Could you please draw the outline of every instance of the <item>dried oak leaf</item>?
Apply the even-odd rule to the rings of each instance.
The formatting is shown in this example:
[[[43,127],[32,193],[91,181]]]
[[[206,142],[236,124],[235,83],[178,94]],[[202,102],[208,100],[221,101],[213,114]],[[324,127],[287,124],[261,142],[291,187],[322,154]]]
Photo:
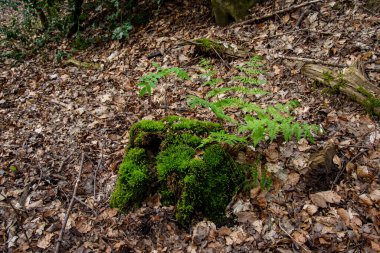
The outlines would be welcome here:
[[[310,194],[310,198],[313,203],[319,207],[324,208],[328,207],[327,206],[327,203],[339,203],[341,200],[341,198],[336,192],[332,191],[324,191],[313,194]]]

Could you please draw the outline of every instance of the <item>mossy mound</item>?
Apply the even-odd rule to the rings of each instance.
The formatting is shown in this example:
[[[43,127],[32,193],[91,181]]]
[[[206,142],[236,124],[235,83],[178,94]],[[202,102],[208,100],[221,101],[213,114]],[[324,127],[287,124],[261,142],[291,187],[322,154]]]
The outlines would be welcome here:
[[[214,144],[207,147],[198,148],[203,138],[207,137],[210,132],[221,131],[221,125],[214,123],[171,116],[158,121],[143,120],[133,126],[130,131],[130,143],[123,161],[119,169],[119,175],[114,192],[111,197],[110,206],[124,210],[128,210],[139,205],[149,194],[160,193],[162,205],[176,205],[176,218],[182,225],[188,225],[196,215],[204,216],[216,221],[223,219],[226,207],[235,193],[239,190],[245,179],[243,171],[226,150],[220,144]]]

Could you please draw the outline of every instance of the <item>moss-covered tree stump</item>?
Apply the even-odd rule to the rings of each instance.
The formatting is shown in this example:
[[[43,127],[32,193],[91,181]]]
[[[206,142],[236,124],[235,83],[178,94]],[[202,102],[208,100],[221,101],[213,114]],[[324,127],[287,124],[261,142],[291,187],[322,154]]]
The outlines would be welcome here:
[[[228,152],[219,144],[210,145],[204,148],[198,148],[202,140],[211,132],[221,130],[221,126],[215,123],[182,118],[175,116],[171,116],[159,121],[143,120],[133,125],[130,131],[130,143],[126,151],[125,157],[119,169],[119,176],[110,203],[111,207],[127,210],[139,206],[148,195],[159,192],[161,196],[161,204],[166,205],[176,205],[176,217],[179,222],[184,225],[190,224],[193,218],[198,215],[204,216],[216,221],[223,218],[226,207],[234,195],[239,189],[244,181],[244,174],[241,166],[237,164]]]
[[[227,26],[230,22],[242,20],[243,18],[249,14],[249,10],[254,4],[262,2],[264,0],[211,0],[213,11],[215,18],[217,24],[221,26]]]

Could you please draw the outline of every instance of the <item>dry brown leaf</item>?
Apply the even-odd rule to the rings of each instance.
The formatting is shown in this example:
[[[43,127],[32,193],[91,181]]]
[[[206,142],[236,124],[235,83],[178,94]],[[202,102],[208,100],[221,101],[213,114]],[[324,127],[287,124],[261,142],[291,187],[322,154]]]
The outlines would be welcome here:
[[[375,190],[370,193],[370,197],[374,202],[379,203],[380,201],[380,190],[378,189],[376,190]]]
[[[46,249],[50,247],[51,245],[51,240],[54,235],[53,233],[47,233],[46,235],[39,240],[38,239],[37,247],[44,249]]]
[[[348,226],[350,225],[350,216],[348,212],[344,209],[342,208],[341,208],[337,209],[338,216],[339,215],[347,227]]]
[[[310,194],[310,198],[313,203],[318,206],[322,208],[326,208],[327,207],[327,203],[339,203],[341,199],[341,198],[338,194],[333,191],[322,191],[324,192],[319,192],[314,194]]]
[[[306,242],[307,242],[307,238],[305,234],[307,232],[301,231],[294,231],[292,235],[292,236],[298,243],[302,245],[303,244]]]
[[[369,198],[367,194],[361,194],[359,197],[360,200],[365,204],[369,206],[372,206],[373,204],[372,200]]]
[[[85,218],[83,219],[79,222],[76,225],[76,227],[79,232],[83,234],[85,234],[92,230],[93,227],[91,226],[90,221]]]
[[[299,173],[290,173],[287,178],[286,183],[286,185],[294,186],[297,185],[300,179],[300,177]]]
[[[380,244],[374,241],[371,241],[371,245],[372,249],[376,251],[376,252],[380,252]]]
[[[318,211],[318,207],[314,205],[306,204],[305,206],[304,204],[303,210],[307,210],[306,211],[309,215],[313,215]]]

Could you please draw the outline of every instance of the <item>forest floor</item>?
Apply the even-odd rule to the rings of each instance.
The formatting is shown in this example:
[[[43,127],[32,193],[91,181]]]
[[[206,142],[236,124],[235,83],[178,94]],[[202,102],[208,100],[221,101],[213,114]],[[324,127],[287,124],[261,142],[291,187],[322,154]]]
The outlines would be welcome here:
[[[152,18],[149,24],[131,33],[130,38],[123,43],[115,42],[93,46],[74,55],[75,59],[100,64],[100,68],[90,69],[54,63],[54,52],[42,52],[37,56],[17,64],[8,58],[0,63],[0,252],[50,252],[55,247],[80,169],[81,154],[84,153],[83,171],[61,245],[61,252],[329,252],[380,252],[380,124],[357,104],[350,101],[342,95],[328,93],[325,88],[314,84],[300,73],[301,62],[276,58],[278,54],[316,59],[336,64],[351,64],[357,60],[363,61],[366,67],[374,69],[380,65],[380,16],[356,1],[325,1],[312,8],[298,29],[295,25],[306,8],[297,9],[254,24],[222,28],[215,26],[207,6],[194,6],[190,0],[180,4],[167,3]],[[163,95],[159,89],[153,93],[152,99],[139,97],[136,83],[143,74],[153,70],[152,60],[169,67],[176,66],[184,68],[192,75],[198,72],[201,56],[196,54],[192,45],[178,46],[181,42],[201,37],[213,37],[245,47],[264,57],[266,69],[266,88],[272,95],[256,99],[257,103],[277,103],[297,99],[303,105],[297,109],[297,120],[321,125],[325,131],[313,145],[305,140],[285,142],[279,141],[259,146],[255,151],[261,153],[277,179],[269,192],[255,187],[250,193],[237,195],[228,211],[236,217],[234,224],[217,227],[211,222],[203,221],[187,229],[180,227],[174,219],[174,207],[162,207],[154,198],[132,213],[122,214],[109,207],[109,200],[117,175],[118,166],[122,160],[130,126],[142,119],[159,119],[166,114],[205,119],[215,119],[209,111],[204,109],[189,110],[186,101],[189,94],[203,95],[209,89],[189,81],[184,82],[170,81],[168,95],[169,110],[165,112],[161,105]],[[330,153],[333,163],[314,170],[309,167],[313,154],[335,144],[336,150]],[[221,77],[231,76],[225,60],[215,57],[212,61],[217,67]],[[258,17],[273,12],[272,5],[253,9]],[[380,72],[367,71],[368,77],[373,83],[380,83]],[[148,60],[146,56],[159,50],[164,56]],[[234,65],[244,60],[238,59],[228,63]]]

